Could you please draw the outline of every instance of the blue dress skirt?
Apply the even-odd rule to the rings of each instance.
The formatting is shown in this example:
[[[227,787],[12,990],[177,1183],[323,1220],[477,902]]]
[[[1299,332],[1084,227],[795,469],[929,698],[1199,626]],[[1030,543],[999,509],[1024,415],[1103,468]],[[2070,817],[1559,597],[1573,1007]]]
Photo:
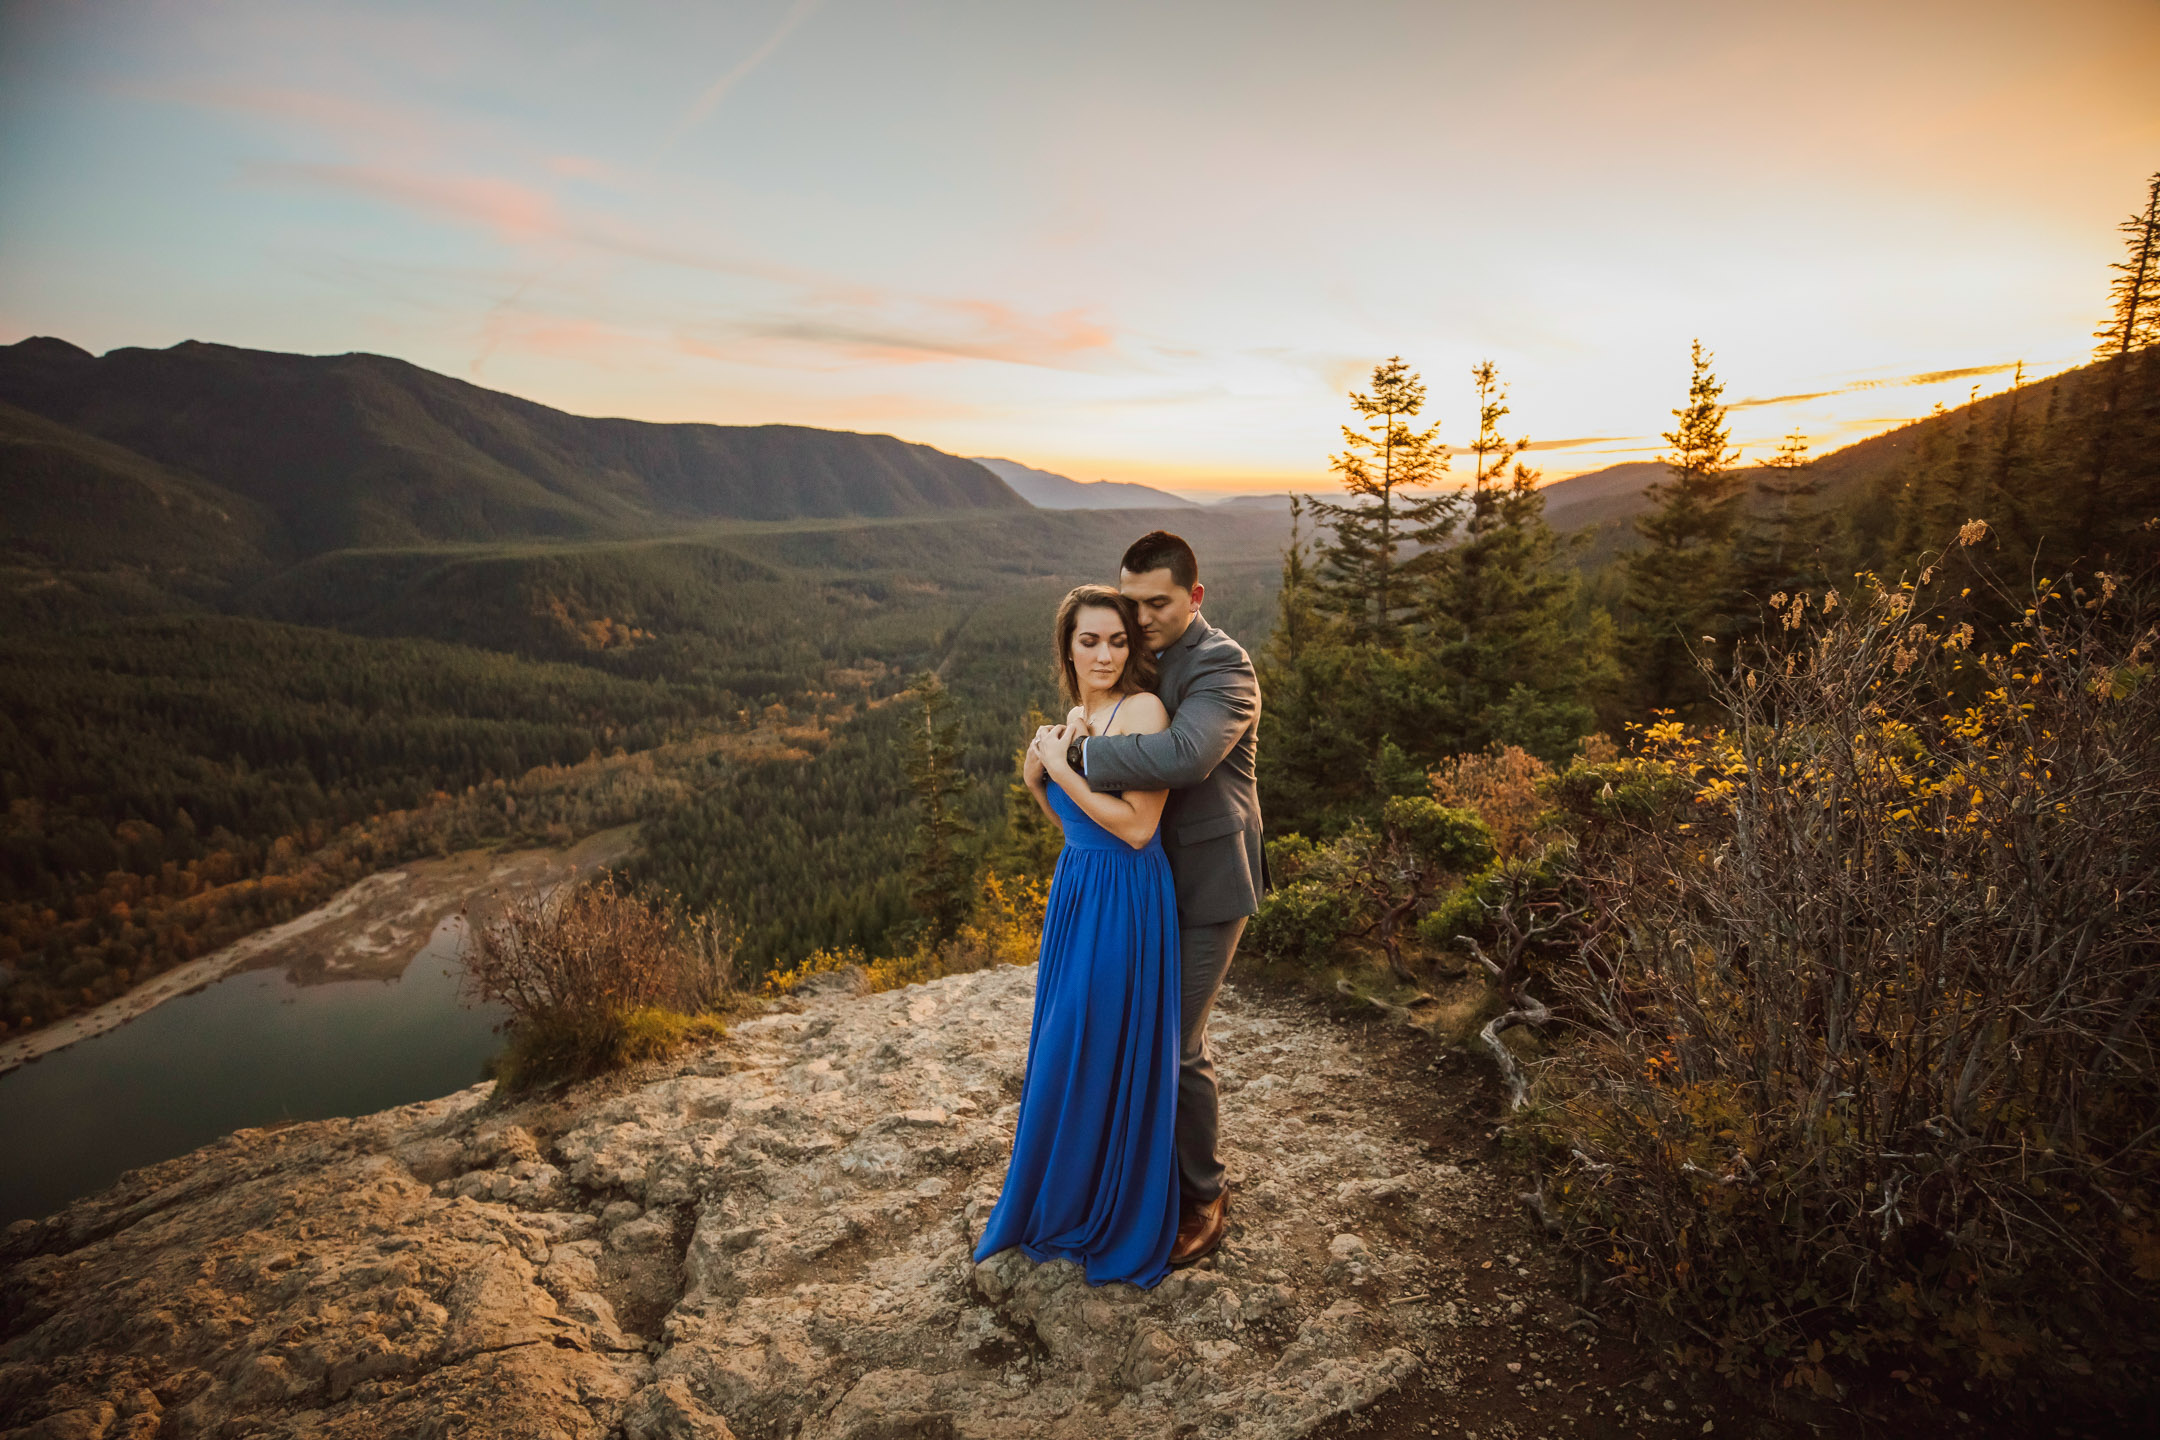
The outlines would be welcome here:
[[[1048,796],[1066,835],[1047,899],[1028,1056],[1013,1148],[1004,1187],[974,1254],[978,1261],[1015,1245],[1036,1262],[1059,1257],[1082,1265],[1090,1284],[1123,1281],[1149,1288],[1164,1278],[1178,1223],[1178,1177],[1174,1141],[1180,1031],[1179,943],[1174,888],[1159,833],[1137,851],[1094,822],[1053,782]]]

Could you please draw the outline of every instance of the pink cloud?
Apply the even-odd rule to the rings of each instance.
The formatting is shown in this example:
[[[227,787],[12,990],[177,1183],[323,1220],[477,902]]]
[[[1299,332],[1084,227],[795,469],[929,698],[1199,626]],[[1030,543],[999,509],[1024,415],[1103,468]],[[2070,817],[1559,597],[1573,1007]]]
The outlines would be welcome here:
[[[329,92],[281,87],[222,84],[147,84],[121,82],[111,86],[111,93],[145,102],[182,105],[311,126],[341,135],[365,137],[377,143],[387,141],[412,147],[438,148],[446,139],[443,123],[409,106],[380,105]]]
[[[544,163],[550,172],[571,179],[591,181],[612,181],[616,178],[613,171],[601,162],[586,156],[571,154],[550,155]]]
[[[914,296],[765,261],[696,253],[647,237],[604,218],[571,217],[547,191],[495,177],[420,173],[377,165],[259,162],[246,171],[258,183],[338,190],[489,231],[507,244],[551,243],[719,275],[760,280],[793,292],[793,308],[686,327],[686,348],[716,358],[735,358],[746,345],[780,345],[837,352],[851,362],[914,364],[968,359],[1069,369],[1082,357],[1102,358],[1115,347],[1115,334],[1077,308],[1036,316],[991,299]],[[528,280],[498,310],[519,306],[535,282]]]
[[[630,359],[651,349],[648,337],[637,335],[590,320],[550,316],[522,316],[506,327],[513,333],[507,336],[520,354],[591,361]]]
[[[271,183],[304,183],[361,194],[416,210],[483,226],[509,242],[564,238],[565,231],[553,198],[543,192],[509,181],[488,177],[415,175],[375,166],[260,162],[247,167],[250,178]]]

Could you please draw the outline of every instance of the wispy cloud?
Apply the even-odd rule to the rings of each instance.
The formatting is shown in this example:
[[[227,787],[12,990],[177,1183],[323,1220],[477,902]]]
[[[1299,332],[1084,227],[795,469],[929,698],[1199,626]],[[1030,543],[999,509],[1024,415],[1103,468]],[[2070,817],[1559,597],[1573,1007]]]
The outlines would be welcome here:
[[[531,187],[493,177],[414,174],[371,165],[274,162],[255,162],[245,167],[244,175],[255,183],[270,185],[301,185],[345,191],[437,216],[476,225],[511,243],[569,237],[552,195]]]
[[[1566,450],[1598,445],[1632,443],[1644,441],[1647,437],[1631,436],[1599,436],[1539,441],[1534,441],[1523,448],[1529,451]]]
[[[561,153],[550,155],[544,163],[551,173],[570,179],[596,182],[613,181],[616,177],[610,167],[592,157],[576,154]]]
[[[198,81],[151,83],[122,80],[105,85],[105,93],[126,99],[302,125],[341,136],[363,136],[378,144],[438,148],[446,141],[445,122],[438,116],[426,114],[409,105],[386,104],[324,90]]]
[[[783,306],[766,304],[690,329],[694,342],[716,358],[738,353],[746,340],[831,349],[852,362],[920,363],[969,359],[1055,368],[1098,367],[1116,347],[1114,332],[1077,309],[1034,315],[997,300],[912,295],[761,260],[691,251],[651,239],[610,220],[567,212],[546,190],[495,177],[417,173],[376,165],[258,162],[245,171],[254,183],[331,189],[484,230],[508,244],[558,246],[764,283],[784,292]],[[521,305],[537,283],[528,277],[496,309]]]
[[[1740,400],[1727,404],[1730,411],[1804,402],[1846,394],[1892,387],[1918,387],[1962,379],[1977,378],[2014,371],[2020,362],[2013,361],[1989,365],[1922,372],[1901,376],[1857,380],[1826,390]]]
[[[734,87],[775,54],[786,40],[821,4],[823,0],[796,0],[779,24],[757,48],[720,76],[698,95],[665,137],[648,163],[648,168],[654,166],[686,135],[707,117]]]
[[[614,223],[565,213],[549,192],[514,181],[483,175],[426,173],[375,164],[252,162],[243,171],[252,183],[337,190],[381,201],[438,218],[478,225],[507,240],[523,242],[546,240],[648,261],[712,273],[765,279],[845,295],[856,288],[791,267],[691,251],[655,241]]]
[[[558,354],[599,337],[580,320],[561,320],[553,312],[587,313],[570,288],[611,260],[666,267],[719,279],[721,295],[679,301],[684,309],[721,312],[706,320],[624,314],[624,335],[680,335],[695,352],[819,370],[873,363],[913,365],[973,360],[1040,367],[1101,369],[1117,350],[1117,339],[1102,321],[1078,309],[1030,312],[997,299],[914,294],[703,244],[687,245],[630,219],[617,206],[593,203],[592,184],[627,193],[649,186],[596,155],[526,147],[521,137],[476,117],[439,114],[420,104],[318,88],[194,79],[114,87],[128,98],[238,116],[326,138],[335,148],[325,156],[243,161],[241,179],[258,187],[343,194],[486,235],[523,253],[491,284],[471,369],[476,378],[505,345]],[[791,0],[762,40],[688,100],[645,167],[647,173],[674,146],[708,119],[738,85],[773,58],[820,8],[822,0]],[[512,164],[474,163],[477,154],[507,146]]]
[[[912,364],[968,359],[1054,368],[1071,368],[1081,357],[1112,348],[1112,334],[1076,310],[1036,317],[988,300],[897,301],[887,309],[901,313],[785,314],[742,317],[704,327],[704,338],[690,336],[685,346],[714,358],[743,360],[751,349],[771,344],[800,345],[835,352],[857,362]]]

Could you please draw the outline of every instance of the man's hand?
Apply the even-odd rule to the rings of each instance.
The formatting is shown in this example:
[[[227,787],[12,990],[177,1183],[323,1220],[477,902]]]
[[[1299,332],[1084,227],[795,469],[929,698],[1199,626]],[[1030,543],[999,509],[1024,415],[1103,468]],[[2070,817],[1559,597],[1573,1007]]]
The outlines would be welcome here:
[[[1094,734],[1085,705],[1075,705],[1069,712],[1064,726],[1073,738]]]

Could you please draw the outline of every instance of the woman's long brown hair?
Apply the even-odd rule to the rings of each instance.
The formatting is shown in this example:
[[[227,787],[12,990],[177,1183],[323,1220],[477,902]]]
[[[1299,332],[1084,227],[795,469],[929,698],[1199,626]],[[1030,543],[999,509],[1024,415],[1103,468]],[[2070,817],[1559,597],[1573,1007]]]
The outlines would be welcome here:
[[[1061,694],[1067,707],[1080,704],[1081,691],[1070,648],[1077,629],[1079,612],[1088,607],[1114,610],[1121,617],[1128,643],[1126,662],[1115,688],[1121,696],[1154,689],[1157,681],[1157,661],[1146,648],[1137,603],[1107,585],[1091,584],[1074,587],[1062,600],[1056,613],[1055,632]]]

